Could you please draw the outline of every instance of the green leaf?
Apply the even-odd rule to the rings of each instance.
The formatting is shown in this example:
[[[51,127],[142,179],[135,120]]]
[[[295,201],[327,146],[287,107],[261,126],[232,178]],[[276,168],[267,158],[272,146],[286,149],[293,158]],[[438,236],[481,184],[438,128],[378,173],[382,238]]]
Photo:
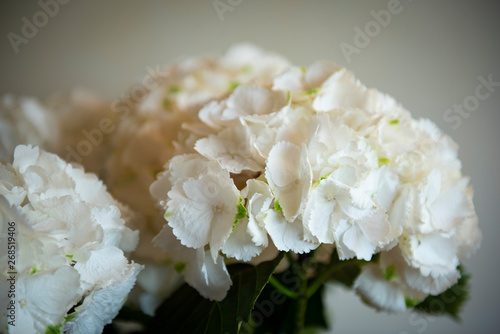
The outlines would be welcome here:
[[[330,276],[330,280],[336,281],[341,283],[347,286],[348,287],[352,287],[356,278],[357,278],[361,271],[361,269],[359,265],[355,263],[351,264],[353,265],[347,265],[340,268]]]
[[[328,329],[328,325],[325,318],[324,313],[324,308],[322,296],[324,287],[324,284],[308,299],[305,321],[305,328],[317,328]]]
[[[186,284],[182,286],[158,308],[148,327],[148,333],[210,333],[237,333],[242,321],[248,322],[252,310],[256,301],[283,257],[285,253],[281,253],[278,257],[271,261],[264,262],[256,266],[245,264],[236,264],[227,266],[233,283],[225,299],[219,302],[209,300],[204,298],[194,289]]]
[[[331,271],[331,273],[326,280],[338,282],[350,288],[353,286],[355,280],[359,275],[361,271],[362,266],[366,265],[368,262],[363,260],[359,260],[355,258],[348,260],[340,260],[336,249],[331,253],[330,263],[327,265],[319,263],[317,272]],[[370,262],[378,262],[379,255],[375,254],[372,258]]]
[[[120,310],[116,318],[114,319],[120,319],[130,321],[134,321],[139,323],[145,326],[148,325],[151,320],[151,316],[144,313],[140,310],[127,306],[123,306]]]
[[[460,266],[458,268],[460,272],[461,276],[457,283],[439,295],[433,296],[429,296],[416,306],[414,307],[418,311],[434,315],[449,315],[457,321],[461,320],[459,314],[463,306],[469,297],[469,285],[470,275],[466,273],[464,267]]]
[[[295,321],[296,310],[297,304],[297,300],[292,300],[284,296],[281,296],[287,300],[283,303],[273,304],[273,307],[256,309],[252,314],[253,318],[251,322],[242,324],[240,333],[245,334],[249,333],[256,334],[281,333],[284,334],[292,332]],[[329,329],[324,316],[323,305],[321,296],[322,288],[319,288],[313,299],[308,299],[305,320],[305,329]],[[257,301],[256,305],[264,305],[270,301],[268,292],[266,294],[267,298],[262,298]],[[281,293],[276,288],[268,286],[272,292]]]
[[[296,310],[298,303],[297,299],[291,299],[285,296],[279,289],[268,283],[256,302],[251,323],[243,323],[241,334],[260,334],[279,333],[284,334],[293,332],[294,328],[296,314]],[[322,293],[324,284],[307,300],[305,319],[305,330],[310,329],[328,329],[324,313],[324,309],[322,297]],[[290,290],[296,290],[300,283],[300,279],[291,267],[282,273],[273,275],[273,277]]]

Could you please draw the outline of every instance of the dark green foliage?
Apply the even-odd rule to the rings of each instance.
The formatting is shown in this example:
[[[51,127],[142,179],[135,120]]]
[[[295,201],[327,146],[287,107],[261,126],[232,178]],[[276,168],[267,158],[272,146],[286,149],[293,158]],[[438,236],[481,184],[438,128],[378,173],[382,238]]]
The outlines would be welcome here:
[[[297,300],[286,297],[277,289],[273,285],[268,284],[257,301],[256,306],[252,314],[252,321],[242,325],[241,334],[247,334],[251,333],[258,334],[279,333],[283,334],[292,332],[297,311]],[[324,285],[322,286],[307,300],[307,307],[305,317],[305,328],[328,328],[324,313],[322,295]],[[289,289],[293,291],[297,289],[299,283],[298,278],[291,268],[282,273],[273,276]]]
[[[148,328],[149,333],[180,333],[185,334],[194,333],[198,334],[205,333],[210,333],[228,334],[237,333],[240,325],[243,321],[247,322],[256,301],[259,295],[283,257],[281,253],[276,259],[262,263],[257,266],[242,264],[237,264],[227,267],[233,283],[225,299],[220,302],[211,301],[202,297],[196,290],[186,284],[179,289],[159,307]]]

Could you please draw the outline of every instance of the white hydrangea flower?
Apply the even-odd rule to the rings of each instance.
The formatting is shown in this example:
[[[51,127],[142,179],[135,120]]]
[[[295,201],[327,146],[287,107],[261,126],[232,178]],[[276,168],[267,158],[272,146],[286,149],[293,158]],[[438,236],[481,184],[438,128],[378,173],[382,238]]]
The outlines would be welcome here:
[[[247,182],[247,187],[242,190],[242,196],[247,199],[248,220],[249,218],[248,227],[248,232],[256,246],[261,246],[268,247],[268,237],[264,221],[265,213],[270,209],[274,199],[274,197],[270,188],[266,182],[250,179]]]
[[[292,251],[299,254],[306,253],[318,247],[319,243],[306,240],[304,227],[301,218],[296,218],[293,222],[288,221],[282,213],[271,209],[266,212],[263,220],[267,231],[277,249],[283,251]]]
[[[238,225],[238,210],[242,208],[240,194],[233,182],[229,177],[229,173],[221,168],[216,162],[208,160],[196,153],[174,157],[169,163],[169,169],[165,172],[160,174],[157,180],[151,186],[150,190],[152,195],[166,211],[165,218],[168,222],[153,241],[155,245],[162,248],[184,279],[204,296],[211,299],[221,300],[229,288],[231,281],[219,252],[233,229],[234,224]],[[225,278],[223,279],[214,279],[213,275]],[[209,251],[205,252],[205,246],[209,247]]]
[[[160,68],[136,85],[118,101],[112,105],[113,112],[119,118],[117,128],[113,133],[110,153],[106,163],[105,181],[114,197],[131,207],[139,218],[132,226],[142,231],[138,247],[133,256],[138,261],[155,267],[162,266],[172,257],[151,244],[151,239],[159,234],[165,221],[155,205],[158,201],[167,199],[167,194],[171,186],[169,178],[177,180],[177,176],[172,175],[168,178],[162,178],[160,173],[168,161],[176,155],[195,153],[195,144],[200,137],[208,141],[207,136],[215,133],[210,126],[200,121],[197,114],[202,107],[211,103],[217,104],[219,100],[238,90],[238,86],[251,83],[258,92],[271,84],[272,78],[290,64],[282,57],[248,44],[240,44],[232,47],[222,56],[204,55],[181,60],[165,68]],[[147,284],[153,278],[143,279],[139,278],[139,282],[146,295],[137,294],[139,299],[157,300],[164,298],[171,289],[163,287],[154,292]],[[243,155],[240,165],[232,163],[233,169],[249,168],[254,170],[261,167],[265,159]],[[229,156],[238,150],[238,146],[220,151],[213,148],[211,142],[203,152],[201,141],[197,147],[207,156],[214,155]],[[150,186],[156,187],[159,193],[151,198],[149,192]],[[152,186],[157,175],[165,184]],[[178,285],[178,280],[172,280],[172,286]],[[228,130],[226,137],[230,138],[233,134]],[[268,92],[272,97],[281,93]],[[156,274],[164,271],[155,269]],[[216,136],[209,139],[217,141]]]
[[[239,192],[227,173],[222,171],[217,174],[204,173],[196,178],[177,181],[168,194],[166,218],[180,242],[189,247],[199,248],[209,244],[215,262],[218,252],[222,247],[229,235],[235,222],[240,202]]]
[[[248,127],[240,123],[221,131],[216,135],[210,135],[206,138],[202,138],[197,141],[195,145],[195,150],[206,157],[210,159],[216,160],[220,163],[222,167],[233,173],[240,174],[243,170],[247,170],[257,172],[263,169],[264,165],[262,160],[259,155],[258,151],[252,146],[250,139],[250,135]]]
[[[420,269],[423,276],[447,274],[455,269],[459,262],[459,248],[462,243],[461,238],[456,237],[458,231],[464,229],[477,228],[475,221],[475,214],[469,192],[467,188],[467,180],[459,179],[454,187],[442,189],[443,182],[439,170],[433,170],[427,178],[418,183],[411,185],[407,185],[396,202],[402,203],[408,212],[404,226],[404,231],[400,241],[400,246],[406,259],[415,267]],[[478,246],[469,244],[472,250]]]
[[[321,86],[326,79],[341,68],[331,62],[322,61],[318,61],[306,68],[293,66],[280,75],[274,78],[273,83],[273,90],[289,91],[292,93],[303,93],[305,92],[311,94],[316,93],[314,90]],[[299,96],[294,94],[294,98]]]
[[[363,267],[361,274],[358,276],[354,284],[354,288],[364,301],[369,304],[380,310],[392,313],[398,313],[406,311],[407,308],[413,306],[427,297],[428,293],[413,289],[407,284],[405,278],[408,267],[397,248],[390,251],[381,253],[380,263],[376,264],[371,263]]]
[[[72,333],[98,333],[116,315],[137,278],[142,290],[133,293],[134,302],[151,315],[160,302],[184,280],[208,299],[223,300],[232,283],[225,264],[237,261],[255,263],[283,251],[306,253],[323,244],[330,249],[336,248],[341,260],[352,258],[371,260],[373,255],[380,252],[379,262],[366,265],[354,286],[364,300],[382,311],[400,312],[431,294],[439,294],[456,282],[460,274],[456,267],[477,249],[481,241],[468,178],[462,176],[457,145],[428,119],[416,120],[393,98],[361,84],[351,72],[331,62],[318,61],[307,67],[289,66],[288,60],[245,43],[231,47],[224,56],[194,56],[152,73],[112,104],[81,90],[51,98],[42,103],[35,99],[3,96],[0,108],[0,160],[15,160],[0,166],[0,207],[2,233],[13,216],[18,225],[20,252],[16,269],[19,273],[20,313],[25,320],[18,328],[8,328],[3,316],[0,328],[14,332],[45,332],[47,328]],[[111,197],[97,177],[37,148],[15,145],[34,144],[83,165],[87,170],[103,174],[112,194],[133,209],[133,213]],[[137,249],[133,258],[149,265],[138,277],[141,267],[127,259],[127,253]],[[126,221],[143,234],[139,245],[137,232],[126,226]],[[61,285],[70,287],[63,295]],[[51,291],[49,299],[41,291]]]
[[[248,217],[240,221],[228,239],[223,249],[223,253],[229,256],[240,260],[249,261],[256,256],[261,254],[264,249],[269,246],[268,236],[279,251],[292,251],[298,253],[306,253],[318,247],[319,243],[306,240],[304,228],[302,221],[298,218],[292,222],[288,222],[285,218],[282,212],[276,210],[278,205],[272,194],[271,188],[265,182],[252,179],[247,180],[247,187],[242,191],[242,195],[247,199]]]
[[[64,94],[55,94],[51,96],[46,100],[45,104],[57,120],[57,124],[59,133],[58,139],[54,145],[46,147],[47,150],[58,155],[67,161],[81,164],[87,172],[95,173],[102,176],[104,169],[103,161],[107,158],[111,149],[110,144],[112,138],[117,127],[117,113],[111,109],[111,102],[85,89],[74,89]]]
[[[13,164],[0,165],[0,210],[2,237],[0,242],[5,249],[8,222],[15,221],[16,227],[17,251],[15,269],[17,273],[18,294],[16,298],[20,326],[7,326],[6,322],[1,322],[2,330],[12,333],[46,332],[49,328],[63,330],[69,333],[99,333],[117,314],[134,283],[141,266],[127,260],[123,252],[133,251],[138,241],[138,233],[127,227],[124,222],[130,215],[125,207],[113,199],[96,175],[84,173],[82,167],[74,167],[53,154],[45,152],[36,147],[19,145],[15,150]],[[8,262],[5,258],[1,265],[2,280],[6,280]],[[4,313],[2,320],[7,319]]]
[[[354,168],[347,165],[338,169],[320,181],[318,185],[313,191],[304,215],[308,226],[311,232],[320,242],[327,243],[336,242],[340,258],[345,259],[355,256],[361,259],[369,260],[376,250],[385,246],[401,234],[400,225],[392,226],[386,213],[386,207],[390,207],[395,194],[398,183],[396,176],[386,169],[373,171],[363,180],[359,180]]]
[[[114,123],[116,118],[111,111],[110,103],[83,89],[76,89],[66,94],[56,94],[43,101],[33,97],[22,97],[16,98],[12,95],[3,95],[0,107],[0,159],[10,162],[15,147],[20,144],[29,145],[35,145],[49,152],[57,154],[66,160],[83,165],[88,172],[101,173],[103,169],[102,162],[108,154],[110,135],[116,127]]]
[[[365,268],[355,284],[358,293],[371,304],[386,311],[403,312],[406,308],[402,302],[406,299],[406,303],[410,306],[423,299],[429,294],[436,295],[443,292],[457,282],[460,275],[457,266],[478,248],[482,236],[477,226],[477,220],[472,203],[472,193],[467,186],[468,180],[462,178],[456,179],[454,186],[448,178],[443,179],[440,169],[434,169],[419,182],[404,185],[394,203],[390,213],[391,218],[403,222],[403,232],[395,248],[388,252],[382,252],[380,259],[380,267],[373,265]],[[397,302],[383,301],[383,288],[386,294],[399,296]],[[390,279],[382,279],[382,273],[388,269],[394,272]],[[468,233],[467,238],[462,232]],[[453,175],[452,169],[448,175]],[[424,168],[427,164],[419,166]]]
[[[225,127],[233,125],[240,118],[254,118],[260,115],[267,115],[278,111],[285,106],[286,100],[286,94],[281,91],[273,91],[262,87],[250,86],[238,86],[226,101],[216,102],[209,104],[200,110],[199,115],[200,119],[206,124],[215,129],[219,130]]]
[[[280,251],[307,252],[324,243],[336,248],[341,260],[352,258],[370,260],[374,254],[382,252],[381,262],[366,266],[356,284],[357,291],[370,303],[380,309],[397,312],[430,294],[441,293],[458,279],[457,266],[477,248],[481,239],[468,180],[461,175],[456,144],[428,120],[414,120],[409,113],[391,97],[364,86],[347,70],[329,62],[317,62],[307,68],[291,67],[272,78],[272,85],[255,82],[239,85],[228,97],[207,103],[199,112],[197,122],[181,125],[188,134],[186,145],[194,144],[194,150],[199,154],[175,156],[151,188],[151,193],[165,210],[168,223],[156,240],[168,240],[172,228],[177,242],[197,251],[204,247],[211,251],[214,261],[219,250],[227,257],[250,263],[273,246]],[[208,179],[207,174],[223,174],[230,190],[210,200],[198,195],[208,182],[223,183],[221,178]],[[206,228],[213,225],[214,207],[226,207],[231,202],[231,211],[222,221],[217,243]],[[241,189],[241,216],[238,224],[230,228],[230,217],[234,216],[238,195],[237,189]],[[196,219],[180,214],[193,206]],[[198,289],[205,296],[210,289],[208,285]],[[193,167],[200,163],[213,166],[209,168]]]
[[[186,282],[193,287],[204,297],[213,300],[222,300],[231,286],[232,282],[223,259],[220,255],[214,260],[210,251],[205,251],[203,247],[195,249],[184,246],[175,236],[170,226],[165,225],[161,231],[153,241],[154,245],[163,249],[168,256],[168,260],[172,262],[173,267],[178,274],[182,274]]]
[[[112,285],[105,288],[96,288],[92,289],[89,295],[87,295],[80,306],[75,307],[76,317],[70,316],[63,326],[63,330],[68,333],[101,333],[104,326],[110,323],[116,316],[123,305],[136,280],[138,274],[142,267],[136,264],[128,267],[126,272],[120,274],[126,278],[122,281],[117,281]]]
[[[265,234],[265,242],[266,244],[258,245],[253,241],[253,237],[250,231],[250,223],[248,217],[245,217],[239,221],[225,242],[221,250],[224,254],[237,260],[249,262],[255,257],[262,253],[262,250],[267,246],[267,232],[265,229],[262,234]]]
[[[238,70],[243,69],[242,73],[239,73],[240,83],[252,82],[253,83],[260,86],[264,86],[271,82],[274,77],[282,72],[289,64],[288,60],[281,55],[263,50],[250,43],[242,43],[231,46],[221,60],[225,67]]]

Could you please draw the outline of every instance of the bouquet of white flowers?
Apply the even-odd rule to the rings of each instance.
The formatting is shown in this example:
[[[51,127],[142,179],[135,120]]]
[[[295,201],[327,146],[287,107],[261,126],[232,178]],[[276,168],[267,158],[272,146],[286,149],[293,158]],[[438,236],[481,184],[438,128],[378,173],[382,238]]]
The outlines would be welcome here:
[[[131,292],[124,314],[132,315],[146,331],[179,333],[300,332],[306,326],[325,326],[320,295],[325,281],[337,281],[352,287],[366,303],[386,312],[402,312],[409,308],[456,316],[466,293],[436,312],[428,304],[448,289],[466,289],[467,276],[459,265],[477,249],[481,241],[468,178],[462,176],[455,143],[427,119],[416,120],[391,97],[364,86],[347,70],[329,62],[317,62],[307,67],[291,66],[285,58],[245,44],[232,47],[224,57],[205,56],[183,60],[167,68],[152,87],[148,87],[127,103],[112,103],[110,109],[95,103],[86,109],[102,110],[102,116],[111,118],[115,129],[101,145],[95,159],[79,162],[102,175],[109,192],[130,208],[114,200],[97,177],[36,148],[17,146],[12,165],[5,163],[0,171],[0,199],[2,223],[2,248],[7,249],[9,224],[16,223],[16,299],[16,314],[26,327],[23,332],[61,329],[71,333],[100,332],[117,314],[137,277],[138,284]],[[26,117],[1,116],[0,127],[13,123],[17,144],[37,144],[60,155],[65,142],[76,143],[62,120],[69,109],[85,116],[85,108],[39,103],[38,112],[56,132],[52,132]],[[10,326],[5,308],[1,327],[15,334],[22,326]],[[14,104],[5,98],[6,110],[27,108],[25,103]],[[38,126],[38,136],[26,136],[27,125]],[[14,143],[2,143],[2,157],[7,157]],[[4,275],[9,275],[7,254],[0,266]],[[99,123],[94,112],[85,125]],[[314,318],[307,316],[309,310],[319,310]],[[128,261],[125,253],[146,268]],[[266,313],[255,306],[267,304]]]

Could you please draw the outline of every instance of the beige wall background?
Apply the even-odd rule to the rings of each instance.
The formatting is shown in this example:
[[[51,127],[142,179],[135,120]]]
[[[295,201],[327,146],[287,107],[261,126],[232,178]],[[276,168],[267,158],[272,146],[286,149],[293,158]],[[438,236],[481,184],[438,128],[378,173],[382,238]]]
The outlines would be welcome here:
[[[500,295],[499,243],[500,157],[499,153],[500,133],[500,87],[493,87],[488,97],[479,101],[468,117],[445,121],[444,112],[454,105],[472,101],[480,77],[500,83],[500,1],[402,0],[387,25],[377,24],[371,11],[378,12],[389,7],[393,0],[352,1],[304,0],[189,0],[163,1],[109,0],[66,1],[27,43],[18,45],[17,54],[8,37],[10,31],[21,36],[24,16],[31,21],[41,8],[37,1],[2,0],[0,4],[0,94],[9,92],[44,97],[51,93],[79,86],[88,88],[110,99],[116,98],[146,72],[146,67],[169,63],[179,57],[207,52],[223,53],[231,43],[249,41],[287,56],[295,64],[306,65],[318,59],[332,60],[354,71],[362,82],[394,96],[417,117],[430,118],[459,143],[464,173],[471,176],[476,191],[475,202],[484,236],[481,249],[465,265],[473,273],[471,299],[464,309],[462,323],[458,324],[447,318],[427,318],[410,314],[392,315],[380,314],[364,306],[353,293],[332,286],[328,300],[328,313],[336,333],[497,333]],[[364,43],[356,39],[358,28],[363,31],[368,28],[371,35]],[[231,7],[219,17],[213,3],[222,2]],[[347,58],[340,46],[348,44],[358,50]]]

